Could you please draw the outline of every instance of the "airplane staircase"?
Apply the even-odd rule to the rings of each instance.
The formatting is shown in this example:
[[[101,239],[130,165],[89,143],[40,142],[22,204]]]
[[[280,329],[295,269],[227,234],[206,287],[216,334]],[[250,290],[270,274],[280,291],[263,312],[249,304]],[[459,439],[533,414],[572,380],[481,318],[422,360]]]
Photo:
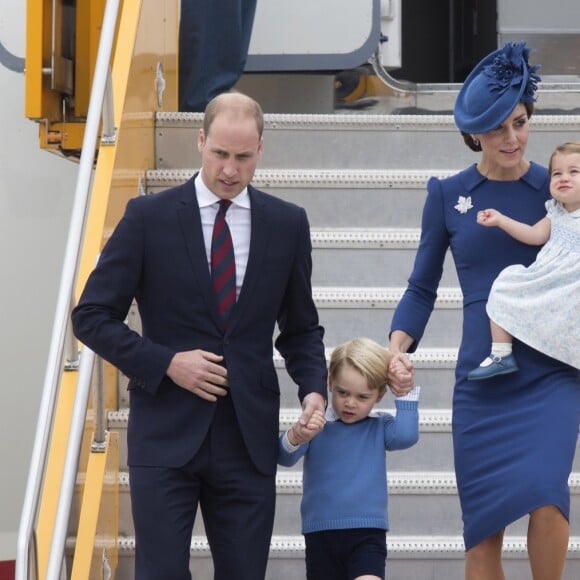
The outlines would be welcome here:
[[[385,344],[391,316],[403,291],[418,244],[426,180],[432,175],[446,176],[477,160],[464,145],[449,111],[457,87],[429,88],[412,96],[412,108],[404,98],[383,109],[322,114],[266,114],[264,154],[252,184],[257,187],[306,207],[310,222],[313,247],[313,286],[328,349],[355,336],[368,336]],[[115,44],[111,61],[115,136],[97,146],[73,295],[77,296],[104,243],[130,197],[153,194],[188,179],[199,166],[196,139],[202,116],[176,112],[176,59],[175,38],[176,22],[175,1],[144,0],[140,3],[121,2],[119,27],[125,42]],[[464,562],[460,512],[454,475],[451,438],[451,404],[454,368],[460,336],[462,299],[451,262],[444,274],[435,309],[420,349],[413,356],[422,390],[420,405],[420,439],[416,447],[388,454],[389,520],[387,575],[390,580],[462,579]],[[111,463],[91,457],[88,442],[92,436],[93,405],[88,405],[86,433],[79,451],[79,467],[66,540],[65,576],[80,580],[87,578],[132,579],[134,548],[126,454],[128,403],[125,378],[107,364],[97,373],[105,386],[106,430]],[[298,580],[304,578],[304,545],[300,532],[301,464],[291,468],[280,468],[277,475],[277,508],[267,580]],[[547,108],[534,116],[528,157],[544,164],[556,144],[580,136],[580,118],[570,108],[558,109],[560,101],[570,100],[570,91],[545,84],[539,94]],[[73,366],[61,374],[47,466],[61,473],[79,370]],[[49,523],[35,532],[42,579],[52,539],[50,529],[62,484],[58,475],[45,477],[39,519]],[[526,553],[526,523],[523,519],[505,531],[505,571],[510,580],[527,580],[530,576]],[[577,458],[571,478],[572,506],[571,536],[565,580],[580,578],[580,464]],[[81,149],[82,130],[68,122],[40,124],[41,146],[75,156]],[[200,515],[196,523],[191,550],[191,569],[194,580],[210,580],[214,573]],[[273,352],[282,392],[280,417],[281,429],[288,427],[298,414],[297,394],[279,355]],[[30,118],[47,119],[46,102],[28,103]],[[128,324],[139,330],[139,318],[135,307],[128,315]],[[27,59],[29,74],[41,67],[41,59]],[[37,79],[29,94],[47,92]],[[390,394],[381,402],[381,408],[394,409]],[[106,502],[114,511],[100,514],[97,505]],[[78,545],[90,546],[79,564]],[[164,33],[156,32],[161,9]],[[577,102],[577,86],[571,101]]]

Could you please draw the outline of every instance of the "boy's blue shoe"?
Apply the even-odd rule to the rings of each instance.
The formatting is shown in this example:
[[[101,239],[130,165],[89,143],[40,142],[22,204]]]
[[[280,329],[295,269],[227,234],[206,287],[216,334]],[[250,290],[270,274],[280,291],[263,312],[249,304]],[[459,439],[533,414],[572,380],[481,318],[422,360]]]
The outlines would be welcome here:
[[[495,376],[513,373],[518,370],[517,362],[513,354],[511,354],[505,357],[491,356],[487,357],[492,360],[491,364],[484,366],[480,366],[472,371],[468,375],[468,380],[482,380],[491,378]]]

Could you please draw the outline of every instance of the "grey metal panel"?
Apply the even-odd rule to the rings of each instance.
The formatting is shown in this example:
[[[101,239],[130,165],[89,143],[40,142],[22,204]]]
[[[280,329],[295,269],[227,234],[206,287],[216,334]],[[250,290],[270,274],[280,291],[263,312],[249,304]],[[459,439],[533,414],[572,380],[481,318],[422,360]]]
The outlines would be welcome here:
[[[580,74],[580,2],[575,4],[574,8],[579,14],[574,20],[566,20],[558,14],[558,18],[563,23],[573,25],[575,31],[560,32],[552,31],[538,32],[526,30],[519,30],[507,27],[499,32],[499,40],[501,44],[509,41],[513,42],[521,40],[525,40],[529,46],[533,48],[531,59],[532,64],[541,64],[540,75],[544,78],[548,75],[567,75],[576,77]],[[557,14],[557,11],[549,10],[546,14]],[[580,108],[580,100],[576,100],[576,106]]]
[[[358,336],[367,336],[382,344],[386,343],[391,320],[394,309],[319,309],[319,315],[321,323],[325,329],[325,339],[329,345],[336,345]],[[431,348],[438,347],[453,348],[459,345],[461,332],[462,310],[435,310],[432,314],[422,341],[422,346]]]
[[[335,79],[333,71],[320,72],[314,75],[311,71],[289,72],[276,72],[271,73],[257,72],[245,72],[235,86],[235,90],[249,95],[260,103],[264,112],[268,114],[277,113],[289,113],[293,114],[310,113],[323,113],[328,114],[333,113],[335,96]]]
[[[330,54],[308,54],[258,55],[249,55],[244,72],[267,72],[274,71],[278,72],[289,71],[338,71],[357,67],[366,63],[369,58],[377,49],[380,39],[380,29],[377,25],[371,30],[366,43],[356,50],[345,54],[336,53]]]
[[[518,31],[560,33],[580,33],[580,4],[575,0],[552,0],[548,2],[540,0],[497,0],[497,29],[501,33]]]
[[[404,287],[410,275],[417,250],[393,249],[377,250],[351,249],[342,248],[338,249],[313,249],[313,271],[312,280],[313,284],[323,286],[335,286],[341,284],[348,286],[395,286]],[[442,282],[443,286],[457,285],[457,277],[450,256],[446,261]]]
[[[397,187],[381,189],[377,188],[358,187],[351,189],[328,188],[317,190],[313,187],[287,188],[283,186],[270,186],[266,185],[262,188],[268,192],[306,208],[311,227],[367,227],[371,228],[386,227],[419,227],[421,222],[421,211],[426,195],[425,187],[409,189]]]
[[[531,58],[532,63],[541,65],[540,75],[580,75],[580,3],[576,0],[553,0],[549,2],[522,0],[498,0],[497,15],[498,46],[509,41],[513,42],[524,40],[533,50]]]
[[[367,21],[365,10],[358,9],[357,3],[344,4],[340,10],[335,10],[335,0],[320,0],[316,3],[308,2],[301,7],[295,4],[282,1],[278,5],[274,3],[258,3],[254,28],[245,70],[249,72],[262,72],[343,70],[364,64],[380,45],[380,0],[366,0],[361,3],[370,7],[370,17]],[[277,26],[272,27],[272,19],[262,22],[261,11],[277,9],[280,13],[278,18],[273,19]],[[355,24],[368,27],[365,37],[353,38],[349,35]],[[325,16],[313,28],[307,28],[303,25],[305,20],[313,19],[322,12]],[[296,17],[291,19],[285,17],[283,12],[289,10],[291,15]],[[291,26],[299,20],[303,22],[299,29]],[[275,37],[275,41],[264,38],[268,32]],[[303,12],[298,19],[295,13]]]

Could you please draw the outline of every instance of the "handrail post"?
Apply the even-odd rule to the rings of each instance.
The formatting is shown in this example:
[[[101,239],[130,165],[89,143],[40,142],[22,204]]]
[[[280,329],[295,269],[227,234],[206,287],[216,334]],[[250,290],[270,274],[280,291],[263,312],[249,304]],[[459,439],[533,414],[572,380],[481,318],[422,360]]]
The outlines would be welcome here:
[[[93,385],[94,419],[94,432],[93,441],[91,447],[91,451],[101,453],[106,451],[105,407],[104,384],[104,361],[101,357],[97,357],[95,363]]]
[[[116,128],[114,120],[114,107],[113,92],[111,67],[108,68],[103,104],[102,117],[102,128],[101,145],[113,145],[116,141]]]
[[[67,446],[62,481],[59,496],[52,540],[48,561],[45,580],[58,580],[62,570],[68,525],[76,481],[76,475],[78,470],[79,456],[78,449],[74,442],[81,440],[84,432],[84,419],[86,412],[95,357],[94,353],[89,349],[85,347],[82,353],[77,384],[77,389],[73,406],[71,425],[69,437],[69,442]]]
[[[77,370],[79,365],[80,351],[79,352],[78,342],[73,332],[71,316],[74,305],[74,296],[73,296],[69,305],[69,314],[67,324],[67,330],[66,337],[67,339],[65,347],[65,354],[64,371],[70,371]]]
[[[120,0],[107,0],[105,8],[84,135],[68,236],[66,245],[50,345],[37,426],[24,498],[17,543],[15,580],[29,580],[29,570],[30,544],[37,515],[40,493],[48,452],[48,447],[58,388],[66,330],[70,309],[70,299],[72,295],[78,266],[79,249],[81,244],[98,134],[114,39],[116,31]],[[52,544],[49,562],[55,559]],[[60,568],[53,578],[58,578]],[[45,580],[53,580],[48,574]]]

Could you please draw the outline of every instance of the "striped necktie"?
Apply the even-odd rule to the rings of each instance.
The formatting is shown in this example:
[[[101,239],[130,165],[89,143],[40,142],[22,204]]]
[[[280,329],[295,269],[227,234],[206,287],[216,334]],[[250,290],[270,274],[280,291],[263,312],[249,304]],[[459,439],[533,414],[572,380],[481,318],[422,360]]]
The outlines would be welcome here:
[[[235,262],[232,239],[229,227],[225,219],[226,213],[232,202],[228,200],[220,200],[218,212],[214,223],[211,247],[211,271],[212,283],[217,302],[218,311],[226,329],[229,317],[236,300],[236,275]]]

